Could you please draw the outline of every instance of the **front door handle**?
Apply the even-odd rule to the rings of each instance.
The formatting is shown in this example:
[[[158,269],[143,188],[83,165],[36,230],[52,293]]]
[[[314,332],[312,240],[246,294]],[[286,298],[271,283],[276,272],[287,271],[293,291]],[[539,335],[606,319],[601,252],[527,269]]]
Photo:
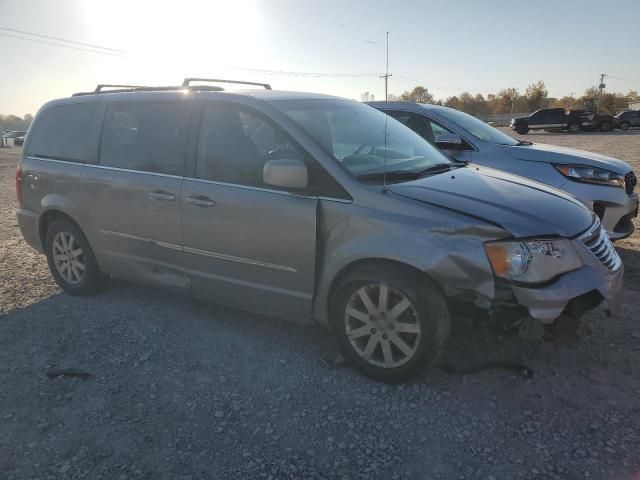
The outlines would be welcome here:
[[[212,207],[216,205],[216,202],[205,196],[188,196],[187,195],[186,200],[189,204],[195,205],[201,207]]]
[[[175,199],[175,195],[169,192],[162,190],[155,190],[150,192],[149,192],[148,196],[153,199],[157,200],[166,201],[174,201]]]

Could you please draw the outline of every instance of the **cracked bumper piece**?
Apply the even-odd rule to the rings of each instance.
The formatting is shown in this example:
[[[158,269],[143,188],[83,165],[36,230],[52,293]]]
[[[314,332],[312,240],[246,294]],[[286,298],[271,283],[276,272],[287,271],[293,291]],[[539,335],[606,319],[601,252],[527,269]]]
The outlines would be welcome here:
[[[594,291],[599,293],[608,303],[609,312],[614,315],[618,313],[621,305],[623,286],[623,267],[614,272],[607,270],[604,266],[597,264],[595,265],[586,265],[575,271],[564,275],[548,286],[535,288],[519,286],[512,286],[512,291],[519,304],[527,309],[531,317],[545,324],[551,324],[570,307],[581,307],[575,303],[583,300],[587,307],[596,305],[591,301]]]

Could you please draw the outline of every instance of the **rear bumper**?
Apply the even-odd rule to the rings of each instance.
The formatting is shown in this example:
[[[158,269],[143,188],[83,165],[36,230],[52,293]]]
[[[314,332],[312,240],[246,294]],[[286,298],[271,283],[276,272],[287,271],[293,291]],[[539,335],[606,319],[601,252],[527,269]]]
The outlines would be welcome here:
[[[21,208],[16,211],[16,215],[19,227],[23,237],[29,245],[41,253],[43,253],[43,248],[39,233],[39,215],[35,212]]]

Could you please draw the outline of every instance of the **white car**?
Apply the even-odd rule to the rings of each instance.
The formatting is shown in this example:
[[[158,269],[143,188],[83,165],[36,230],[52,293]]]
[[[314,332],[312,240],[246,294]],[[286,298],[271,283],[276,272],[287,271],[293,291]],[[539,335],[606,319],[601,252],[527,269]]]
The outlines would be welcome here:
[[[406,102],[370,102],[371,105],[398,120],[426,139],[457,159],[506,171],[561,189],[578,198],[597,214],[611,239],[616,240],[630,236],[634,230],[633,218],[638,215],[638,196],[634,191],[637,181],[631,166],[621,160],[591,152],[548,145],[519,141],[476,118],[463,112],[446,107]]]

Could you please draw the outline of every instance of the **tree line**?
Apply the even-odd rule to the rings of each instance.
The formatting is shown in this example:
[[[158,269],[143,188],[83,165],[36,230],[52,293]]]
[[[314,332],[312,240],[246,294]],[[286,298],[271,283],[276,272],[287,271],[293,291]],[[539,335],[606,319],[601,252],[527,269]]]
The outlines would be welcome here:
[[[565,96],[561,98],[548,97],[548,90],[543,81],[531,83],[522,93],[516,88],[507,88],[485,96],[480,93],[474,95],[466,92],[443,99],[435,99],[434,95],[425,86],[416,86],[413,90],[403,92],[400,96],[389,94],[389,101],[406,101],[442,105],[466,112],[472,115],[480,116],[484,115],[532,112],[541,108],[548,108],[561,107],[567,109],[581,106],[590,99],[595,99],[599,112],[612,114],[628,108],[630,102],[640,101],[638,91],[632,90],[625,94],[621,93],[610,93],[606,92],[602,94],[594,87],[587,89],[581,97]],[[361,96],[361,101],[373,101],[375,96],[366,91]]]
[[[30,125],[33,119],[33,115],[29,114],[25,114],[23,118],[16,115],[0,115],[0,122],[3,130],[22,131],[26,131]]]

